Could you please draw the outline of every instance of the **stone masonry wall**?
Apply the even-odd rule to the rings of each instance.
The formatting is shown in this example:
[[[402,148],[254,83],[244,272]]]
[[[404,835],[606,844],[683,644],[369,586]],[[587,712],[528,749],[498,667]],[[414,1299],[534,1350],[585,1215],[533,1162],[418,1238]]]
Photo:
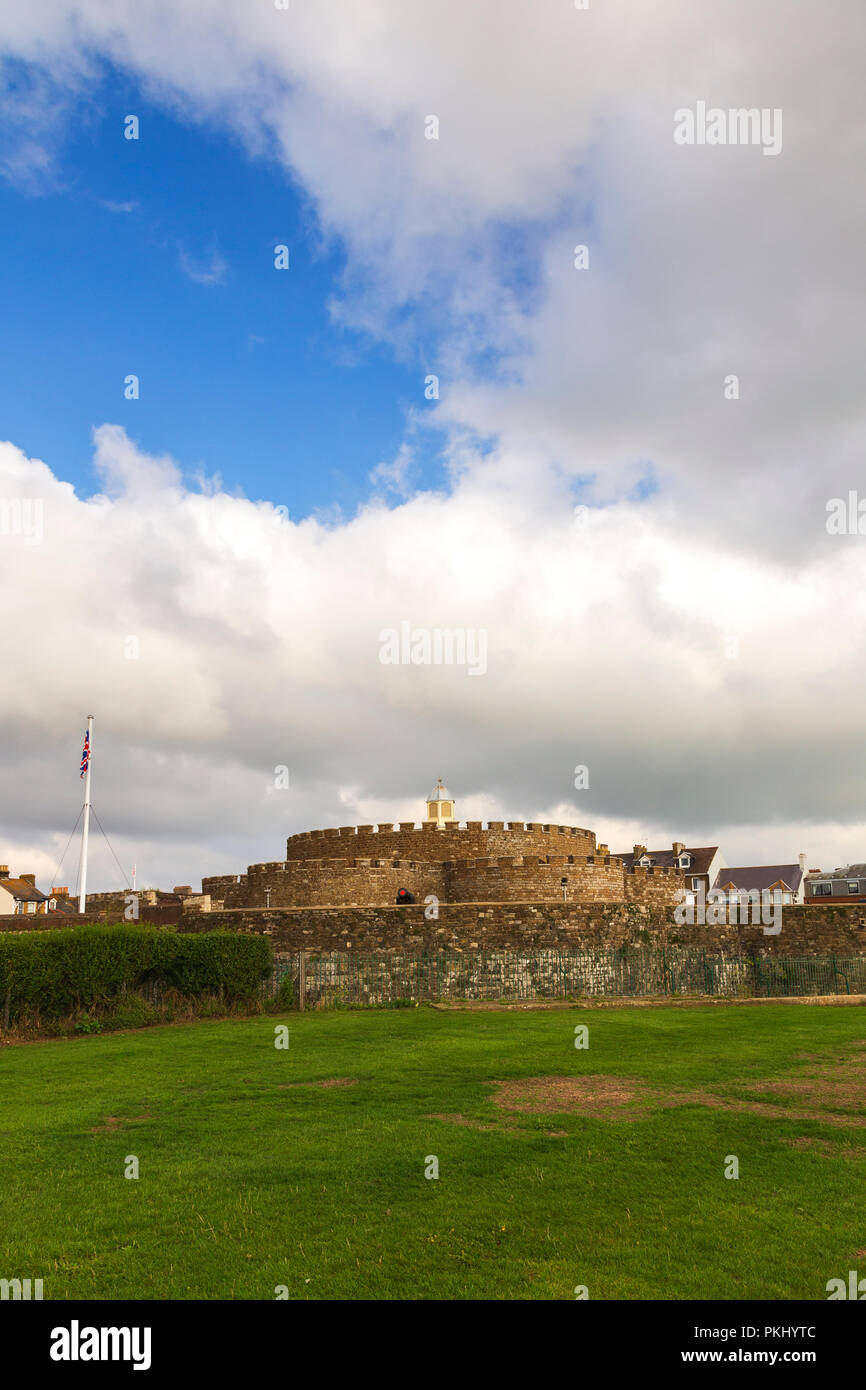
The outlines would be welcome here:
[[[443,866],[439,864],[418,864],[401,862],[333,859],[251,865],[242,882],[229,886],[220,894],[226,907],[286,907],[316,905],[325,902],[331,906],[351,905],[364,906],[395,904],[397,890],[404,887],[420,902],[430,893],[441,899],[445,896]]]
[[[517,822],[456,822],[440,828],[429,823],[401,823],[397,831],[392,824],[354,826],[304,832],[288,838],[286,852],[287,860],[335,858],[399,859],[416,862],[444,861],[478,857],[571,854],[590,855],[596,850],[596,836],[590,831],[576,827]]]
[[[179,931],[233,930],[270,935],[276,953],[297,951],[416,952],[435,950],[481,951],[502,948],[566,947],[585,950],[646,946],[686,945],[700,947],[715,955],[742,956],[866,955],[866,911],[861,907],[833,908],[801,906],[783,907],[781,933],[766,937],[759,926],[682,926],[674,922],[672,908],[623,903],[494,903],[441,904],[438,919],[426,919],[423,905],[381,908],[308,908],[184,913]]]
[[[384,906],[395,904],[397,891],[404,887],[420,903],[432,894],[442,902],[598,901],[673,904],[683,880],[679,870],[637,868],[626,874],[619,858],[560,854],[541,859],[535,855],[469,858],[441,863],[356,859],[308,859],[251,865],[247,874],[237,878],[203,879],[203,891],[223,907]]]

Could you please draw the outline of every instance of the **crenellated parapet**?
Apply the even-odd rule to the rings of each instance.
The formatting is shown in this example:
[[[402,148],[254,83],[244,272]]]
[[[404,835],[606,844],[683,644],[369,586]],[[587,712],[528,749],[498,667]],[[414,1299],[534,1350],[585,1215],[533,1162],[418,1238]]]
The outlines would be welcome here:
[[[439,863],[452,859],[484,856],[567,853],[593,853],[597,847],[594,833],[579,827],[519,822],[470,822],[439,824],[431,822],[385,823],[307,831],[288,837],[285,857],[290,861],[327,857],[335,853],[349,857],[390,858]],[[330,848],[338,843],[339,850]]]

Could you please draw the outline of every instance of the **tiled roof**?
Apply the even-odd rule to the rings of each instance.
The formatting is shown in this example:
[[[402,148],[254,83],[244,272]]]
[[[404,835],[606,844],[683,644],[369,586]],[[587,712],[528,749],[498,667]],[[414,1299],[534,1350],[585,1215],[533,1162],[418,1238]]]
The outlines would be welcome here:
[[[804,875],[799,863],[777,865],[734,867],[724,868],[718,872],[713,888],[725,888],[732,883],[736,888],[746,890],[759,890],[769,889],[781,881],[793,893],[799,889]]]
[[[810,881],[817,881],[833,879],[858,878],[866,878],[866,864],[856,863],[826,871],[819,871],[809,875]]]
[[[713,859],[718,852],[719,846],[705,847],[687,847],[681,852],[690,856],[691,862],[686,872],[700,875],[708,872]],[[646,850],[648,856],[658,867],[673,867],[678,857],[673,854],[672,847],[661,850]],[[631,868],[636,861],[633,852],[625,854],[619,854],[615,856],[621,859],[626,868]]]
[[[23,901],[41,902],[46,901],[46,895],[25,880],[9,877],[5,877],[0,880],[0,886],[16,898]]]

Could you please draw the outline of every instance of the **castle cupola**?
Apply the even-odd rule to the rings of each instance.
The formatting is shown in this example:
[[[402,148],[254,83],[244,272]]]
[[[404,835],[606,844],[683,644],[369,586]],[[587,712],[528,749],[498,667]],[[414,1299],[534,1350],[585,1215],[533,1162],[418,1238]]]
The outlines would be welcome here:
[[[454,802],[440,778],[426,803],[426,821],[435,823],[440,826],[454,821]]]

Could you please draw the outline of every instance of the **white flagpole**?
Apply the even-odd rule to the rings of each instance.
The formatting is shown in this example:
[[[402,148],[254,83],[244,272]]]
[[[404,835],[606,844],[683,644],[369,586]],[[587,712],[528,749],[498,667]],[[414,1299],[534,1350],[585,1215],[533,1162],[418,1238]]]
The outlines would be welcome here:
[[[79,913],[84,913],[86,909],[86,896],[87,862],[89,827],[91,792],[91,775],[93,740],[93,716],[89,714],[87,727],[88,739],[88,759],[85,777],[85,788],[84,813],[81,850],[80,879]]]

